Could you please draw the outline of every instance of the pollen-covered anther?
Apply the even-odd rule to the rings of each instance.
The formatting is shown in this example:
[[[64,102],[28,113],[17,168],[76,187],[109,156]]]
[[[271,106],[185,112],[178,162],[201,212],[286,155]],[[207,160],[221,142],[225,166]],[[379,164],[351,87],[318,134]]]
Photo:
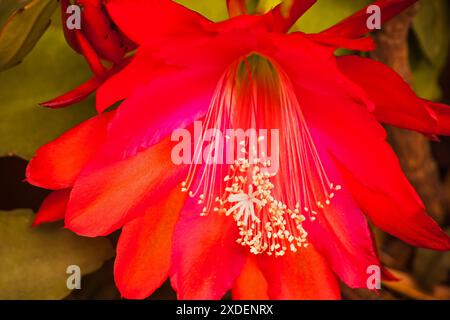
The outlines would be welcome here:
[[[228,216],[232,216],[236,222],[240,236],[236,242],[250,248],[250,252],[257,254],[266,253],[270,255],[281,256],[289,250],[295,253],[305,243],[307,234],[302,227],[302,223],[306,218],[300,213],[299,204],[293,209],[289,209],[287,205],[281,201],[274,199],[272,192],[274,186],[270,179],[276,175],[267,172],[268,163],[256,158],[252,165],[245,159],[236,160],[234,166],[239,169],[226,176],[223,181],[227,183],[224,193],[216,202],[221,202],[221,208],[216,211],[224,211]]]

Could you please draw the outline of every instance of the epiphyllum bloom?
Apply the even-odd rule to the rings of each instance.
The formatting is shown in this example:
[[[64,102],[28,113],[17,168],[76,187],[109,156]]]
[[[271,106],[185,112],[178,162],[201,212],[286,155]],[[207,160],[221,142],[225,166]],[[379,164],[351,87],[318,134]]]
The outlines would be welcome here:
[[[122,228],[115,266],[116,282],[124,297],[141,298],[148,296],[169,277],[180,299],[203,298],[220,299],[230,288],[235,299],[336,299],[340,297],[338,279],[355,288],[367,287],[367,267],[380,265],[367,221],[413,245],[442,250],[450,249],[450,239],[427,214],[421,201],[403,174],[394,153],[386,142],[382,122],[431,135],[450,134],[450,107],[421,100],[397,74],[379,62],[355,56],[335,57],[336,48],[371,50],[374,44],[366,36],[366,10],[362,11],[320,34],[287,33],[288,28],[316,1],[310,0],[288,1],[262,16],[240,15],[242,8],[239,1],[229,1],[230,12],[236,17],[217,24],[171,1],[111,0],[106,2],[109,14],[124,33],[139,45],[136,55],[126,68],[103,84],[97,92],[98,116],[78,126],[38,151],[27,170],[28,182],[56,191],[47,198],[36,218],[36,224],[65,217],[66,227],[84,236],[102,236]],[[201,120],[205,129],[279,129],[278,170],[272,170],[273,160],[266,154],[255,153],[249,138],[238,141],[242,155],[232,163],[219,163],[211,151],[206,153],[207,162],[179,165],[172,163],[171,154],[178,141],[171,141],[171,133],[180,127],[192,132],[195,120]],[[381,7],[386,21],[416,1],[407,0],[381,0],[374,3]],[[119,100],[125,100],[116,111],[104,112],[108,107]],[[269,137],[257,136],[257,143],[274,143]],[[209,139],[203,134],[199,142],[216,142],[216,134]]]

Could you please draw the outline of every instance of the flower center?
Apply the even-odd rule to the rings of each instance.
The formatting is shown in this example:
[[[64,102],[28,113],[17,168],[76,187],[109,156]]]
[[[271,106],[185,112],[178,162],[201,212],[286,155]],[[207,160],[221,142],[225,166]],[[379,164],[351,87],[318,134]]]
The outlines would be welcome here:
[[[307,246],[307,233],[303,227],[303,223],[306,219],[315,220],[317,214],[328,206],[335,193],[341,187],[330,182],[320,159],[291,83],[286,74],[267,59],[257,55],[253,55],[235,63],[225,72],[218,84],[208,112],[203,123],[201,138],[196,143],[193,163],[190,167],[187,179],[182,184],[182,190],[189,193],[190,197],[196,200],[200,207],[201,215],[222,214],[232,217],[235,221],[239,230],[238,243],[249,247],[252,253],[282,256],[289,250],[295,253],[299,248]],[[204,163],[197,162],[203,155]],[[222,161],[225,153],[227,162]]]

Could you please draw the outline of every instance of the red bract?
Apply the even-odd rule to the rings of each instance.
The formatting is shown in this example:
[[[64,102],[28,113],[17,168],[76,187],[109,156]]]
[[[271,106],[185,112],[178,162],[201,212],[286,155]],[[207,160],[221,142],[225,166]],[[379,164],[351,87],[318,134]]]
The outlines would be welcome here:
[[[97,109],[101,114],[71,130],[55,141],[41,148],[28,167],[27,176],[30,183],[56,191],[45,202],[36,219],[43,222],[65,217],[66,227],[81,235],[102,236],[122,228],[115,266],[115,278],[122,295],[128,298],[146,298],[169,277],[180,299],[219,299],[231,288],[234,299],[339,299],[339,278],[352,288],[366,288],[367,267],[380,265],[367,221],[413,245],[440,250],[450,249],[450,239],[427,214],[420,199],[403,174],[395,154],[386,142],[386,134],[380,122],[430,135],[449,134],[450,107],[419,99],[397,74],[381,63],[357,56],[335,57],[336,48],[367,50],[374,48],[366,26],[366,10],[359,12],[320,34],[287,33],[288,28],[316,1],[299,0],[281,4],[263,16],[242,15],[239,1],[227,1],[235,17],[217,24],[171,1],[111,0],[106,2],[109,14],[125,34],[139,45],[136,55],[128,66],[105,82],[97,92]],[[235,164],[175,165],[171,159],[172,142],[169,135],[177,128],[192,130],[194,120],[203,120],[204,128],[280,129],[280,158],[278,174],[259,175],[267,165],[264,161],[248,162],[238,160]],[[414,0],[381,0],[374,3],[381,7],[385,21],[413,4]],[[115,112],[101,113],[119,100],[125,100]],[[241,146],[249,153],[245,141]]]
[[[67,0],[61,0],[61,9],[62,23],[65,37],[69,45],[76,51],[84,56],[90,68],[95,75],[90,79],[73,90],[49,101],[41,103],[44,107],[59,108],[71,105],[79,102],[83,100],[92,93],[108,78],[122,69],[128,63],[128,59],[124,58],[126,53],[135,49],[135,44],[126,37],[114,24],[107,12],[102,0],[78,0],[74,2]],[[77,29],[69,30],[66,23],[69,17],[67,10],[72,3],[80,8],[81,12],[81,29]],[[102,59],[113,65],[108,70],[102,63]]]

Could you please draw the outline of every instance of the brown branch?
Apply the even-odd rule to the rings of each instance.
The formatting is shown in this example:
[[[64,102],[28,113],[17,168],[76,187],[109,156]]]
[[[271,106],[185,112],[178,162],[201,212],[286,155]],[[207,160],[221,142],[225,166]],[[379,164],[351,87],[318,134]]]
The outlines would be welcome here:
[[[432,154],[429,140],[419,133],[396,128],[388,127],[389,141],[393,147],[400,161],[401,166],[409,180],[416,189],[424,202],[429,214],[436,220],[442,223],[445,217],[445,211],[443,185],[439,177],[438,167]],[[412,83],[412,74],[409,63],[408,37],[414,17],[418,9],[418,4],[403,13],[386,24],[383,31],[376,35],[377,48],[372,57],[390,66],[400,74],[408,83]],[[387,255],[393,258],[390,262],[384,261],[393,267],[405,270],[412,257],[413,249],[400,241],[392,241],[386,246]],[[427,264],[426,259],[418,257],[422,261],[415,261],[421,264]],[[423,278],[424,274],[417,273],[414,269],[416,277]]]
[[[388,128],[390,142],[399,158],[402,167],[406,175],[412,184],[416,189],[424,202],[430,215],[438,221],[443,221],[445,212],[443,203],[442,188],[442,184],[440,180],[436,162],[432,154],[429,140],[421,134],[396,128]],[[374,58],[381,61],[390,66],[395,70],[410,84],[412,80],[412,74],[409,63],[408,36],[414,16],[417,11],[418,6],[414,6],[386,24],[384,30],[376,36],[377,48],[373,55]]]

